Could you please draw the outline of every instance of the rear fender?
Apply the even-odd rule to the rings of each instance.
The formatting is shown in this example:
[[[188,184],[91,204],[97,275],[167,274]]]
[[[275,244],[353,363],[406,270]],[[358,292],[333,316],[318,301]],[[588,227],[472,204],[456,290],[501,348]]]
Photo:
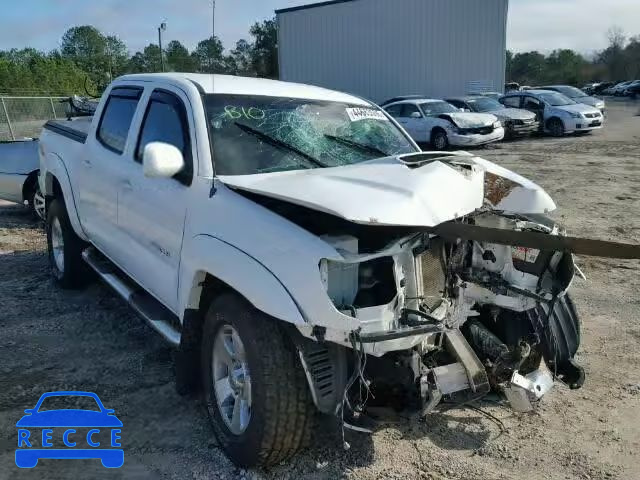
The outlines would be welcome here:
[[[88,238],[82,228],[77,209],[76,198],[72,189],[68,171],[61,157],[53,153],[48,153],[45,160],[46,170],[44,177],[43,194],[48,197],[53,197],[55,194],[54,184],[58,184],[62,193],[68,215],[72,226],[76,234],[83,240],[88,241]]]

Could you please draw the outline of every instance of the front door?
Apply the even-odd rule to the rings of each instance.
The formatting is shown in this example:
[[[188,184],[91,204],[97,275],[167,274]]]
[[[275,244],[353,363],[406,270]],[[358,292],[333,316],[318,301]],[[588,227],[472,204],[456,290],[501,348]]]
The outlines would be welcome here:
[[[122,234],[128,238],[124,264],[131,275],[159,300],[177,314],[177,304],[178,278],[188,199],[193,176],[194,155],[192,147],[196,142],[191,139],[193,120],[187,112],[188,98],[178,89],[167,88],[150,91],[134,149],[127,167],[127,177],[119,189],[118,208],[118,224]],[[185,164],[183,170],[171,178],[148,178],[143,173],[142,163],[144,148],[150,142],[164,142],[175,146],[183,153]]]

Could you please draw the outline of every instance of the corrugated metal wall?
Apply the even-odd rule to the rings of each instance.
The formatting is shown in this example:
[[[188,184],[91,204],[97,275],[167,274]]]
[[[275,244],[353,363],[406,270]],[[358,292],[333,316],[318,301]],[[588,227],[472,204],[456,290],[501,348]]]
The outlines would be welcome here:
[[[341,3],[278,14],[279,34],[280,75],[282,80],[312,84],[356,94],[378,102],[397,95],[420,94],[436,97],[468,93],[469,85],[485,85],[494,90],[502,91],[505,80],[506,29],[508,0],[354,0]]]

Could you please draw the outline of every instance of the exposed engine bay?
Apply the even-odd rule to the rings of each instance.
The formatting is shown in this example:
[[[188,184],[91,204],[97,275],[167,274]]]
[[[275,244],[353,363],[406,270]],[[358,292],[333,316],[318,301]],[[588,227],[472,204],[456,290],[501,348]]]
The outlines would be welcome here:
[[[324,236],[342,254],[345,262],[322,261],[320,265],[321,277],[329,296],[339,310],[360,320],[361,328],[349,334],[356,360],[345,357],[348,367],[334,368],[357,376],[355,383],[343,376],[346,390],[358,384],[358,393],[363,389],[402,392],[417,399],[424,414],[431,412],[444,397],[461,401],[476,400],[493,390],[502,393],[516,411],[530,411],[542,396],[550,390],[557,377],[576,389],[582,385],[585,373],[573,361],[579,342],[579,320],[567,292],[575,273],[572,254],[468,241],[448,242],[434,235],[420,233],[395,240],[392,244],[375,253],[359,253],[359,238],[352,236]],[[559,230],[550,222],[541,223],[528,218],[484,212],[463,220],[475,224],[557,235]],[[366,355],[375,357],[363,368]],[[307,361],[307,372],[313,374],[313,366]]]

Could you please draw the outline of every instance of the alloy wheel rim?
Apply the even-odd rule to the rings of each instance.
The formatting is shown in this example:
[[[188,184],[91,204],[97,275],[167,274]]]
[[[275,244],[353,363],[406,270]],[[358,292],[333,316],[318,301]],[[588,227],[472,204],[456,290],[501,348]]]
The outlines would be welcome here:
[[[45,219],[45,199],[41,192],[39,188],[35,192],[33,200],[34,202],[34,210],[39,218],[43,220]]]
[[[54,217],[51,228],[51,240],[53,257],[56,267],[60,272],[64,272],[64,240],[61,225],[58,217]]]
[[[246,352],[242,340],[233,326],[225,324],[218,330],[213,346],[212,365],[212,377],[217,406],[220,414],[228,429],[235,435],[241,435],[247,428],[250,423],[252,398],[251,389],[251,379],[246,356]]]

